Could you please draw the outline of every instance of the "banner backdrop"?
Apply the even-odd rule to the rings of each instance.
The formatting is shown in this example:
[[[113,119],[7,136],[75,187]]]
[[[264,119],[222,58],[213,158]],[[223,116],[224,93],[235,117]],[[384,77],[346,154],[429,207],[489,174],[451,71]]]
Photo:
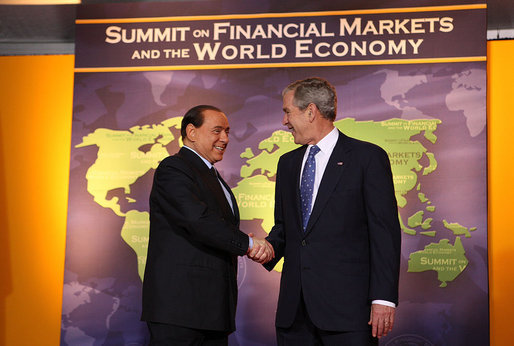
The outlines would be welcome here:
[[[484,4],[434,1],[423,7],[364,8],[358,0],[339,7],[329,1],[301,4],[233,4],[222,1],[197,2],[79,5],[76,33],[76,63],[70,177],[70,190],[61,336],[61,345],[142,345],[149,341],[145,323],[140,322],[142,278],[145,264],[149,225],[148,202],[153,173],[160,160],[180,149],[180,117],[195,104],[213,104],[227,113],[231,128],[231,138],[227,153],[217,167],[234,192],[240,208],[242,230],[263,238],[273,225],[274,185],[278,157],[296,147],[289,132],[282,125],[282,89],[292,81],[312,76],[326,77],[337,89],[339,109],[335,125],[348,135],[378,144],[386,150],[391,162],[402,230],[402,254],[399,303],[394,331],[380,342],[385,345],[487,345],[489,341],[487,258],[486,139],[486,9]],[[230,336],[230,345],[275,345],[274,318],[278,294],[281,264],[270,273],[243,256],[239,259],[237,331]]]

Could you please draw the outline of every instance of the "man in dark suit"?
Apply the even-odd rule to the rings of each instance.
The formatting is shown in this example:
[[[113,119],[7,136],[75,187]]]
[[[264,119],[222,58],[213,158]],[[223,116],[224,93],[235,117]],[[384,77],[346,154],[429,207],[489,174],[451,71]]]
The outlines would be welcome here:
[[[281,156],[278,165],[276,183],[275,225],[267,238],[274,248],[276,257],[264,266],[270,271],[283,256],[284,260],[276,318],[277,341],[279,345],[374,345],[392,329],[398,296],[399,267],[401,235],[389,159],[385,151],[375,145],[348,137],[334,128],[337,100],[335,88],[322,78],[310,78],[290,84],[283,92],[284,125],[291,129],[295,142],[303,146]]]
[[[235,318],[237,295],[237,257],[247,254],[261,263],[270,260],[274,254],[271,247],[264,239],[251,238],[239,229],[239,214],[236,201],[229,187],[217,173],[213,165],[222,159],[228,144],[229,124],[226,116],[217,107],[202,105],[190,109],[182,119],[181,132],[184,145],[176,155],[168,157],[161,162],[155,173],[150,199],[150,237],[143,286],[143,305],[142,320],[147,321],[151,336],[150,345],[228,345],[228,334],[235,330]]]

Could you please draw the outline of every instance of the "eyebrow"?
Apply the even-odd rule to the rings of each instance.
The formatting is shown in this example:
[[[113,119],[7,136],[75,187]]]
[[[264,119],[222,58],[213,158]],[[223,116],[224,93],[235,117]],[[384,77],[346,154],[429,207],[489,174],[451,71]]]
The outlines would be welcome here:
[[[218,130],[216,129],[225,130],[230,130],[230,127],[229,126],[225,128],[226,127],[221,126],[217,125],[219,126],[215,126],[211,129],[214,130]]]

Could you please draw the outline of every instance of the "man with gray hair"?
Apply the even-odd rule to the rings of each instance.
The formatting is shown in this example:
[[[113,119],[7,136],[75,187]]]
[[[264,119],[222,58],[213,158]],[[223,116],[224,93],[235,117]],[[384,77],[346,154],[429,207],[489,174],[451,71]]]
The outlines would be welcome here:
[[[275,224],[267,239],[274,249],[275,258],[263,266],[271,271],[280,259],[284,260],[276,318],[277,345],[377,345],[379,338],[391,331],[398,302],[398,290],[401,236],[390,163],[386,152],[376,145],[348,137],[334,127],[337,110],[337,98],[335,88],[325,79],[314,77],[292,83],[282,92],[284,116],[281,123],[290,129],[295,141],[300,147],[282,156],[278,162],[275,198]]]

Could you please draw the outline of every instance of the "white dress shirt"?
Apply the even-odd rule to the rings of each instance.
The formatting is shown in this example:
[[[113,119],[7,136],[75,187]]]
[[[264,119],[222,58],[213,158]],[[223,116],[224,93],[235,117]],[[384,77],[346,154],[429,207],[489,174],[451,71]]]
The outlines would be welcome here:
[[[311,211],[316,199],[317,193],[325,170],[328,162],[335,146],[337,142],[339,135],[338,129],[334,127],[334,129],[327,134],[324,138],[317,143],[320,150],[315,156],[316,169],[315,173],[315,177],[313,189],[313,193],[311,207]],[[310,149],[314,145],[308,145],[308,146],[303,158],[301,169],[300,184],[302,178],[304,165],[305,165]]]

